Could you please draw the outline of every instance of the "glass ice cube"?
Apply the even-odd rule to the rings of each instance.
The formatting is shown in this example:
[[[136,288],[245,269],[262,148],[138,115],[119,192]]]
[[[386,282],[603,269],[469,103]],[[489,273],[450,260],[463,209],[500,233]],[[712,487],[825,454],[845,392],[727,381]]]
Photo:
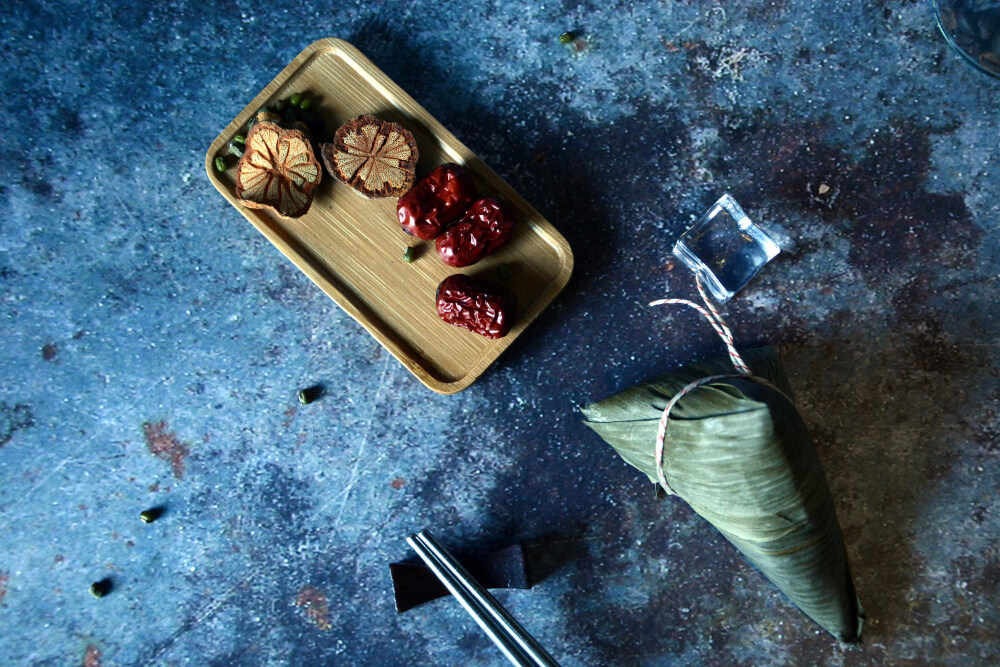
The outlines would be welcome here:
[[[718,303],[725,303],[744,287],[764,266],[780,252],[778,245],[761,229],[753,224],[732,196],[724,194],[698,221],[679,238],[672,253],[700,277]]]

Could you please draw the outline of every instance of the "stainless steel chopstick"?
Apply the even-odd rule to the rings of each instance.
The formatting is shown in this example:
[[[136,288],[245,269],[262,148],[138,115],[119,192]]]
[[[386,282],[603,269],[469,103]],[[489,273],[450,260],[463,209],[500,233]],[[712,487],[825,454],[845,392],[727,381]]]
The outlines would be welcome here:
[[[410,545],[512,663],[523,667],[558,667],[558,663],[545,650],[465,569],[427,530],[406,538]]]
[[[415,535],[411,535],[407,541],[439,579],[462,605],[487,635],[512,663],[521,667],[533,667],[533,665],[516,644],[473,598],[467,594],[460,581],[451,576],[445,567],[423,543],[417,540]]]

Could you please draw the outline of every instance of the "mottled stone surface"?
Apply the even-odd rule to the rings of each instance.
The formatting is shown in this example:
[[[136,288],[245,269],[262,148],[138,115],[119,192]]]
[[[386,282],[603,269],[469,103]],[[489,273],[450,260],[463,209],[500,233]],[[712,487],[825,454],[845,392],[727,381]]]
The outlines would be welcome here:
[[[410,556],[404,535],[426,526],[459,554],[526,540],[544,581],[497,597],[566,665],[995,664],[1000,660],[1000,417],[1000,245],[998,84],[969,69],[941,40],[926,2],[833,3],[804,0],[711,3],[443,3],[418,0],[404,3],[181,2],[175,3],[17,2],[0,13],[5,131],[0,134],[0,328],[0,663],[55,665],[503,664],[494,648],[452,599],[395,615],[387,563]],[[352,41],[550,219],[574,248],[577,269],[566,291],[478,382],[456,397],[433,395],[277,252],[206,181],[202,164],[209,142],[278,71],[313,40],[332,35]],[[692,294],[689,274],[668,262],[671,242],[724,191],[730,191],[785,250],[725,311],[741,343],[778,344],[830,480],[868,620],[863,649],[842,648],[796,610],[717,533],[678,501],[655,502],[650,485],[581,424],[575,407],[720,348],[693,313],[646,307],[654,297]],[[299,406],[295,391],[319,382],[326,393],[312,405]],[[115,590],[99,601],[88,594],[90,583],[109,575]],[[139,522],[139,511],[161,503],[168,509],[152,525]],[[567,48],[556,37],[569,28],[581,37]]]

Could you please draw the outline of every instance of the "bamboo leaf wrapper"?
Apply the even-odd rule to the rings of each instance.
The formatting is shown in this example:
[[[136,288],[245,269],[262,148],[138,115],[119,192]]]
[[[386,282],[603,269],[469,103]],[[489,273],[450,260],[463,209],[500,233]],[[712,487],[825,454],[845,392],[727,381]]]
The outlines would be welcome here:
[[[663,471],[671,489],[721,532],[756,567],[815,622],[843,642],[859,642],[864,613],[856,595],[842,535],[826,480],[808,431],[790,398],[791,392],[781,363],[772,347],[742,352],[754,375],[768,383],[734,377],[698,387],[682,398],[670,413],[670,427],[663,458]],[[701,377],[732,373],[730,360],[721,358],[687,366],[651,382],[641,384],[582,409],[586,424],[612,446],[624,460],[657,482],[654,448],[660,416],[670,399],[688,383]]]

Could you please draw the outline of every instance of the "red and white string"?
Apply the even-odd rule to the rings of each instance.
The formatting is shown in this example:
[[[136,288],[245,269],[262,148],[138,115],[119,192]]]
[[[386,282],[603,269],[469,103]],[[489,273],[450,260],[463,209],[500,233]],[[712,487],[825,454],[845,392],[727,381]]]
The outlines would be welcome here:
[[[667,482],[663,469],[664,444],[669,430],[669,415],[674,406],[687,394],[697,387],[722,379],[743,377],[748,378],[753,377],[749,367],[736,350],[732,333],[715,306],[709,299],[699,276],[696,275],[696,285],[705,306],[686,299],[663,299],[650,302],[650,306],[673,304],[686,305],[701,313],[709,322],[726,345],[731,360],[737,372],[736,374],[717,375],[701,378],[690,383],[675,394],[664,409],[659,422],[655,448],[655,464],[659,483],[668,494],[675,493]]]

